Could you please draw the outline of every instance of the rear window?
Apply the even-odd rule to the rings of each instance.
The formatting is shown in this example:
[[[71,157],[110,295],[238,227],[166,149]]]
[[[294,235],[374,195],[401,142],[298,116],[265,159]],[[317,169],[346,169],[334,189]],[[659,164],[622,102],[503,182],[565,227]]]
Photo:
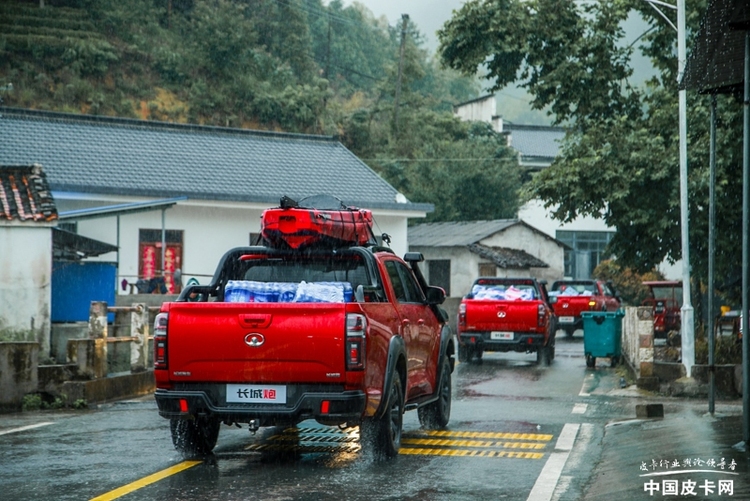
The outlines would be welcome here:
[[[550,291],[550,295],[555,296],[579,296],[577,295],[589,296],[597,294],[597,288],[595,283],[591,282],[555,282]]]
[[[471,295],[473,299],[480,300],[514,300],[527,301],[536,299],[536,290],[533,283],[516,283],[512,284],[486,283],[479,281],[472,288]]]
[[[353,291],[360,285],[367,286],[371,284],[365,264],[362,259],[355,255],[340,257],[317,258],[296,256],[291,258],[269,257],[262,255],[245,255],[226,269],[230,270],[225,287],[224,300],[231,302],[347,302],[352,300]]]

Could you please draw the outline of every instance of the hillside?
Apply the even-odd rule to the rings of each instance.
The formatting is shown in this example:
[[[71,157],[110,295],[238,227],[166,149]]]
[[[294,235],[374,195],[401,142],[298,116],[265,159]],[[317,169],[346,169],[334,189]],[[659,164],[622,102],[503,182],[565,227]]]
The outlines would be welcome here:
[[[347,7],[337,0],[324,5],[322,0],[45,0],[27,1],[11,0],[0,4],[0,96],[5,106],[232,127],[333,135],[413,201],[440,202],[433,219],[477,217],[471,205],[482,201],[481,189],[494,190],[483,203],[482,217],[513,217],[517,203],[518,173],[514,171],[515,157],[505,146],[503,138],[486,129],[459,122],[452,114],[452,105],[478,96],[478,82],[441,68],[424,47],[418,27],[410,23],[402,36],[401,26],[391,27],[359,4]],[[490,203],[499,191],[504,194],[502,204]]]

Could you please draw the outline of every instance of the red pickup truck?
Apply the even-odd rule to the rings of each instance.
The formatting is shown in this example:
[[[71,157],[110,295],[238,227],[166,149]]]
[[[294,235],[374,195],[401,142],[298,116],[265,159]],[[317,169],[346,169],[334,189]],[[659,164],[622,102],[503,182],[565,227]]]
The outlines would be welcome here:
[[[553,283],[549,293],[551,302],[558,321],[558,328],[563,329],[568,337],[573,336],[576,329],[583,329],[583,319],[581,315],[582,311],[617,311],[621,305],[620,298],[616,295],[612,282],[603,282],[599,280],[561,280]]]
[[[479,277],[474,283],[470,292],[461,300],[457,321],[460,361],[471,361],[474,357],[480,362],[484,351],[537,353],[537,363],[547,365],[554,359],[556,323],[555,315],[549,303],[545,283],[532,278]]]
[[[415,409],[424,428],[446,427],[450,417],[454,344],[445,311],[439,306],[446,298],[443,289],[428,286],[417,264],[423,257],[418,253],[408,253],[403,261],[388,248],[371,245],[343,245],[339,242],[306,239],[312,231],[309,226],[288,247],[280,243],[288,236],[298,209],[288,209],[282,233],[275,233],[275,244],[236,248],[224,254],[210,284],[187,286],[175,302],[164,303],[154,325],[156,400],[161,417],[169,419],[173,443],[180,452],[204,454],[215,448],[221,424],[248,424],[252,432],[263,426],[290,426],[311,418],[325,425],[359,425],[363,442],[379,456],[392,457],[399,452],[403,411]],[[330,219],[323,213],[322,221],[329,225]]]

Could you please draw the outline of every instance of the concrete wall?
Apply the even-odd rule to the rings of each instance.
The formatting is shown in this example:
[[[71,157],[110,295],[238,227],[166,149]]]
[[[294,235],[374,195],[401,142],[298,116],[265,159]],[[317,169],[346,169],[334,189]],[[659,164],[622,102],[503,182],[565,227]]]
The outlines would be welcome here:
[[[450,284],[450,292],[449,297],[459,298],[468,293],[474,280],[478,275],[478,267],[480,260],[479,256],[472,253],[465,247],[427,247],[413,246],[409,249],[414,252],[421,252],[425,258],[425,262],[420,264],[420,268],[425,276],[426,280],[431,283],[429,275],[429,260],[449,260],[451,269]]]
[[[496,114],[496,100],[494,95],[484,97],[456,107],[455,108],[453,113],[463,121],[480,121],[492,124],[494,115]]]
[[[0,341],[31,341],[39,343],[42,353],[48,353],[50,345],[51,283],[52,251],[52,234],[50,225],[38,224],[0,224],[0,257],[2,261],[0,268]]]
[[[20,410],[24,395],[37,391],[38,383],[38,368],[39,345],[35,342],[18,342],[10,343],[0,342],[0,410]]]

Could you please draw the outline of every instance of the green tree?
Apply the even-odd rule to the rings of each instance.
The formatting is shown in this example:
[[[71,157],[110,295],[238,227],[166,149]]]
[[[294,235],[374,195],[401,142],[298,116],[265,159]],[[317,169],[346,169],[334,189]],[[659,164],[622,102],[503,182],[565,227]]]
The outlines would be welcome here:
[[[640,272],[650,270],[665,260],[674,261],[681,258],[676,63],[674,52],[676,33],[646,2],[630,0],[579,3],[562,0],[474,0],[467,2],[439,32],[441,58],[445,65],[473,75],[480,67],[496,89],[516,81],[534,97],[533,106],[539,109],[549,106],[555,122],[570,127],[560,155],[550,168],[539,173],[524,189],[524,197],[542,199],[559,221],[570,221],[583,214],[602,219],[617,232],[608,249],[625,266]],[[742,233],[737,216],[740,156],[739,104],[733,97],[719,97],[719,161],[717,177],[718,207],[717,282],[729,282],[737,263],[738,241]],[[690,242],[693,271],[701,281],[706,278],[708,191],[708,98],[689,93],[689,144]],[[632,48],[623,43],[621,23],[631,12],[638,12],[651,25],[639,48],[649,57],[660,74],[648,82],[646,89],[630,85],[630,60]],[[705,12],[705,0],[687,0],[688,32],[694,36],[701,15]]]

